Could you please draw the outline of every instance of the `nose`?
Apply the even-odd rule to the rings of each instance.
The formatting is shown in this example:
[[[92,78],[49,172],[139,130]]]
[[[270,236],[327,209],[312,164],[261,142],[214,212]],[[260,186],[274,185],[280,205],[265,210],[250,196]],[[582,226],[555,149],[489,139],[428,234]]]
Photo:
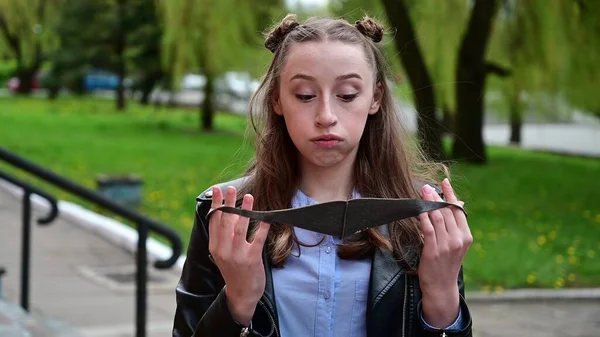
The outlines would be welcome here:
[[[334,112],[331,104],[328,99],[324,99],[319,106],[315,120],[317,126],[324,127],[329,127],[337,124],[337,117]]]

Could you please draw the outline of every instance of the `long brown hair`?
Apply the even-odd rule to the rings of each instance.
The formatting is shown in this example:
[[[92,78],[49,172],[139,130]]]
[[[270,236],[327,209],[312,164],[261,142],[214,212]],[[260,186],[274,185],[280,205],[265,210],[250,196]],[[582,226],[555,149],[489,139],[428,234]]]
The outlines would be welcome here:
[[[434,182],[440,166],[427,162],[415,142],[403,128],[386,79],[387,68],[384,56],[376,44],[382,39],[384,30],[380,24],[367,17],[353,25],[344,20],[325,18],[312,18],[301,24],[296,21],[294,15],[288,15],[268,33],[264,46],[273,52],[273,58],[266,74],[251,101],[249,118],[255,132],[255,155],[246,172],[247,179],[239,194],[250,193],[255,197],[254,210],[271,210],[291,207],[291,201],[298,188],[299,181],[298,152],[291,140],[282,117],[276,114],[272,105],[272,96],[279,87],[279,77],[291,45],[311,41],[337,41],[362,46],[373,69],[376,81],[383,93],[380,111],[369,116],[360,142],[354,169],[354,178],[355,187],[362,197],[407,198],[421,198],[420,185]],[[376,228],[371,228],[345,240],[338,248],[340,258],[355,259],[367,257],[376,249],[383,249],[392,252],[398,262],[410,271],[414,271],[416,261],[423,245],[419,222],[413,218],[389,224],[387,234]],[[292,226],[285,224],[276,224],[271,227],[268,239],[268,256],[272,265],[280,268],[291,253],[295,244],[301,244],[296,240]]]

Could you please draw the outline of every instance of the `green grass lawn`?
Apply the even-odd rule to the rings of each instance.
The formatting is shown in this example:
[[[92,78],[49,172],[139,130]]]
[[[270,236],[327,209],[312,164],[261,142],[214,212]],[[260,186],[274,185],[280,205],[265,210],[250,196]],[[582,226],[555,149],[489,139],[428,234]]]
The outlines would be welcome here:
[[[196,195],[212,184],[239,175],[252,155],[251,143],[244,140],[245,118],[220,113],[215,120],[217,131],[209,134],[197,132],[198,114],[196,110],[168,110],[131,104],[125,113],[115,112],[113,101],[64,99],[52,102],[40,99],[11,99],[0,99],[0,145],[89,187],[95,189],[95,177],[100,174],[135,173],[144,179],[144,203],[140,211],[172,226],[181,234],[184,241],[188,240],[191,227]],[[569,287],[600,286],[600,185],[596,181],[600,168],[600,160],[558,156],[514,149],[491,147],[489,151],[490,165],[480,166],[457,164],[452,167],[452,179],[469,212],[469,221],[475,240],[465,263],[465,273],[469,289],[488,289],[495,292],[507,288],[530,287]],[[44,188],[55,193],[60,199],[74,200],[71,196],[40,183]],[[0,169],[16,172],[1,162]]]

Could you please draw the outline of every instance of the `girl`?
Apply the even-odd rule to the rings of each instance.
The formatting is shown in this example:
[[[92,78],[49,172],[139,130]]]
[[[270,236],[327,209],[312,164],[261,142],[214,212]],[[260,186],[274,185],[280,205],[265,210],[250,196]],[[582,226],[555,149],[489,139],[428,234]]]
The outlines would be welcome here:
[[[177,304],[173,336],[471,336],[471,318],[465,301],[461,265],[473,238],[462,210],[452,207],[421,214],[418,219],[412,218],[365,230],[343,240],[284,224],[255,223],[244,217],[217,211],[207,220],[209,210],[223,205],[258,210],[275,210],[359,197],[422,199],[441,202],[440,192],[449,203],[460,204],[447,178],[442,183],[442,192],[427,184],[436,182],[432,164],[425,162],[402,130],[386,78],[384,57],[376,45],[383,37],[383,27],[368,17],[353,24],[343,20],[310,19],[301,25],[289,14],[267,37],[265,45],[274,54],[269,69],[251,103],[250,118],[257,134],[255,158],[243,178],[213,187],[199,195],[187,258],[177,290]]]

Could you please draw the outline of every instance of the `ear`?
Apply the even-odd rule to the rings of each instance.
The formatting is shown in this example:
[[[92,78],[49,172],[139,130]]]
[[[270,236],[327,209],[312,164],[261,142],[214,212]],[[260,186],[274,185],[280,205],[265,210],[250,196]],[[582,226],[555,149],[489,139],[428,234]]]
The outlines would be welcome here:
[[[372,115],[378,112],[381,105],[381,103],[383,95],[383,90],[384,90],[382,85],[379,81],[376,85],[374,92],[373,99],[371,105],[369,109],[369,114]]]
[[[271,98],[271,102],[274,111],[277,115],[282,116],[283,114],[281,106],[280,96],[279,94],[279,90],[277,89],[278,90],[274,90]]]

